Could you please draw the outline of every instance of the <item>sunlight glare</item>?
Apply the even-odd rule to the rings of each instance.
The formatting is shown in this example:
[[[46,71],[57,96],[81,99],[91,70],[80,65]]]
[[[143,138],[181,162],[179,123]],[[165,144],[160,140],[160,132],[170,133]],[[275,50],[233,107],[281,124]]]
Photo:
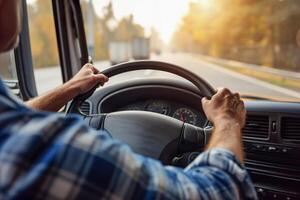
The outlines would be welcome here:
[[[171,39],[172,35],[176,29],[180,22],[182,17],[185,15],[188,10],[189,4],[192,0],[132,0],[128,1],[120,0],[111,0],[113,4],[114,13],[117,20],[121,19],[121,18],[130,14],[133,14],[135,22],[141,24],[145,29],[147,34],[152,27],[156,29],[159,33],[163,41],[167,43]],[[97,14],[101,16],[101,13],[104,6],[107,5],[110,0],[93,0],[93,1]]]
[[[212,5],[212,0],[199,0],[202,5],[205,9],[210,9]]]

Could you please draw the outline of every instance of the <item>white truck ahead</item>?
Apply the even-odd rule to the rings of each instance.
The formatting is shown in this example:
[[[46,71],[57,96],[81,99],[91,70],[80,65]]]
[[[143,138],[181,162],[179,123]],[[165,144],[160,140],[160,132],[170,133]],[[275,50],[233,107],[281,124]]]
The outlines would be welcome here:
[[[131,43],[129,42],[118,41],[114,41],[109,43],[109,58],[112,65],[118,64],[119,63],[126,62],[130,60],[132,56],[131,53]]]
[[[132,55],[133,59],[137,60],[148,59],[150,58],[150,40],[149,38],[139,37],[134,37],[132,41]]]

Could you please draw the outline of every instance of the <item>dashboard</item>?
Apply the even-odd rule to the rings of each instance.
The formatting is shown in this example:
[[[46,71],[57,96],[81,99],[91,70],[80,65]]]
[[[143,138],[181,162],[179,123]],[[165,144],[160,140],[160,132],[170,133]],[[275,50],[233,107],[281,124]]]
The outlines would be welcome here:
[[[246,125],[243,130],[243,138],[245,157],[245,165],[255,185],[258,195],[260,199],[284,199],[289,200],[296,199],[300,199],[300,194],[299,190],[300,186],[300,103],[285,103],[269,101],[246,101],[245,104],[247,112]],[[197,89],[188,83],[170,80],[157,79],[151,80],[132,81],[103,88],[92,95],[82,108],[88,114],[108,113],[127,110],[136,110],[154,112],[169,116],[199,127],[205,127],[208,123],[201,107],[201,99],[203,96]],[[186,156],[190,159],[194,158],[201,152],[192,152]]]
[[[153,112],[161,114],[172,117],[189,124],[201,127],[203,127],[207,121],[203,113],[198,110],[200,109],[197,109],[193,108],[188,105],[174,101],[159,99],[152,99],[150,100],[140,101],[129,104],[122,107],[117,111],[133,110],[146,111]]]

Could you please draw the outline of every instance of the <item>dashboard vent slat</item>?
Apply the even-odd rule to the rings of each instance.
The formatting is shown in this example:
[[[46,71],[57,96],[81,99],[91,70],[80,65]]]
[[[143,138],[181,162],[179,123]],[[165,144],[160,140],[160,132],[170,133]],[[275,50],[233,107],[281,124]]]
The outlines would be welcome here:
[[[269,126],[269,117],[264,115],[247,115],[246,120],[246,124],[243,130],[243,135],[248,137],[261,138],[268,138]]]
[[[89,102],[85,101],[85,103],[84,101],[80,107],[81,112],[87,115],[90,115],[91,113],[91,106]]]
[[[291,140],[295,142],[300,143],[300,117],[282,117],[281,124],[281,132],[282,138],[287,140]]]

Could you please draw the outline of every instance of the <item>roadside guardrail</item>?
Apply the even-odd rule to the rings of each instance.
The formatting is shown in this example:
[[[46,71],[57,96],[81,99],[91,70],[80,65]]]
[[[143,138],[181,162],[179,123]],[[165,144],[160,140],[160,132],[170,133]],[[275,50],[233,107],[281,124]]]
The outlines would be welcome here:
[[[220,58],[218,58],[204,55],[200,55],[203,59],[219,64],[224,64],[232,67],[243,68],[247,68],[255,71],[267,73],[274,75],[281,76],[281,77],[286,79],[300,81],[300,73],[291,71],[278,69],[265,66],[256,65],[233,60],[229,60]]]

